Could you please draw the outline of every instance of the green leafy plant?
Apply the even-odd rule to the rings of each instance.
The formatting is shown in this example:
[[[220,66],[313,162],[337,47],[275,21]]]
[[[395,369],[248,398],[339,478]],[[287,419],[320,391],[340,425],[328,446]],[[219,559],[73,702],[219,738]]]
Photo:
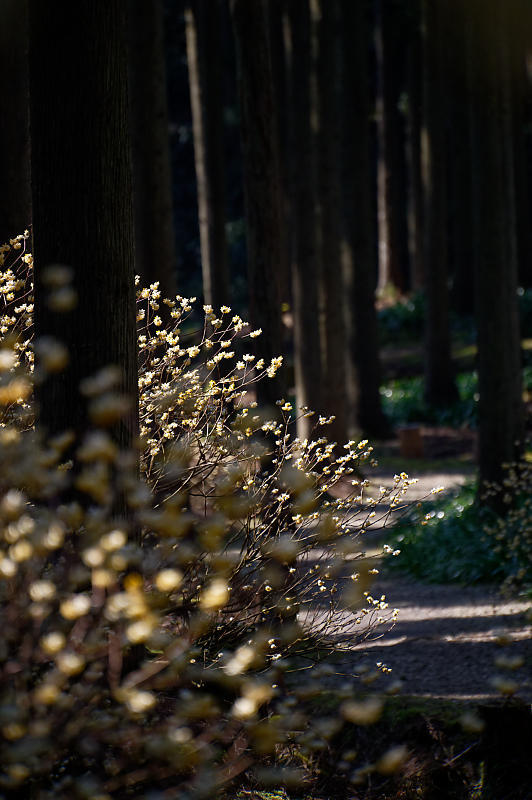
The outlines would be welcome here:
[[[460,373],[457,377],[457,385],[459,393],[458,401],[445,407],[439,408],[429,406],[424,399],[424,379],[420,376],[397,379],[389,382],[380,389],[384,412],[395,426],[417,422],[433,425],[443,425],[457,427],[476,427],[477,417],[478,391],[478,384],[476,372],[471,373]]]
[[[390,569],[404,571],[419,579],[432,582],[499,583],[505,590],[529,591],[532,584],[531,529],[531,468],[527,461],[509,468],[506,480],[508,512],[503,518],[478,501],[478,488],[476,482],[470,482],[456,491],[431,503],[424,503],[409,511],[394,527],[392,541],[400,553],[389,565]]]
[[[484,528],[493,521],[493,514],[486,508],[479,507],[476,503],[476,487],[474,483],[470,483],[450,495],[441,497],[430,503],[421,503],[398,522],[393,530],[393,543],[401,553],[389,563],[389,569],[404,571],[421,580],[440,583],[453,582],[473,583],[502,581],[505,574],[504,566]]]

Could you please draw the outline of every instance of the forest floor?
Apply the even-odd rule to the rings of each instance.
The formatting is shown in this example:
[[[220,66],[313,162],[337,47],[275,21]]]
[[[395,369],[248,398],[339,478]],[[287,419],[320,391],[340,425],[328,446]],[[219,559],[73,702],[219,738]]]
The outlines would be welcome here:
[[[430,584],[384,569],[371,587],[371,596],[378,598],[385,595],[390,607],[399,609],[398,622],[383,633],[375,633],[375,637],[354,646],[349,653],[335,664],[338,674],[348,676],[362,660],[372,666],[379,661],[392,669],[386,681],[400,681],[403,694],[412,697],[473,702],[500,698],[501,694],[492,682],[501,672],[494,662],[502,655],[523,658],[523,666],[508,676],[518,684],[517,696],[528,702],[532,701],[532,618],[530,614],[530,599],[502,597],[497,585]],[[448,491],[464,483],[474,472],[473,464],[466,462],[411,462],[402,458],[403,470],[419,481],[409,488],[407,497],[411,502],[427,500],[433,487],[442,486]],[[367,474],[374,486],[393,485],[394,457]],[[383,529],[378,522],[366,534],[368,552],[380,550],[390,531],[390,523]]]

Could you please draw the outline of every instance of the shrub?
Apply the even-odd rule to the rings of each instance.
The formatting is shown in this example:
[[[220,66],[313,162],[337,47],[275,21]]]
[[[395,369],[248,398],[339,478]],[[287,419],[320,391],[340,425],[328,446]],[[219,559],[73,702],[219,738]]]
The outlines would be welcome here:
[[[264,365],[237,351],[253,333],[226,308],[217,317],[208,306],[199,332],[181,340],[192,300],[161,301],[157,285],[139,291],[139,372],[142,449],[140,478],[136,472],[137,453],[119,452],[110,429],[123,411],[114,394],[116,367],[89,377],[82,387],[94,427],[77,443],[68,433],[46,440],[32,421],[33,349],[40,349],[40,370],[59,371],[67,358],[62,344],[50,341],[32,343],[31,257],[26,251],[26,237],[19,237],[1,250],[5,268],[0,283],[5,306],[1,323],[0,366],[0,623],[2,627],[0,699],[0,729],[4,740],[0,786],[5,796],[41,798],[98,798],[147,797],[154,788],[185,798],[213,796],[258,762],[272,763],[277,746],[300,742],[309,750],[321,748],[345,725],[355,724],[365,707],[353,682],[340,690],[340,715],[309,715],[297,709],[299,700],[322,690],[312,669],[293,682],[288,676],[298,654],[347,647],[386,619],[384,599],[374,600],[368,591],[374,564],[364,558],[356,537],[377,504],[404,494],[408,479],[398,479],[394,493],[366,500],[366,482],[354,476],[358,462],[371,456],[367,442],[349,442],[340,457],[324,436],[303,442],[290,436],[290,404],[281,400],[276,418],[265,418],[249,396],[255,381],[274,375],[280,360]],[[279,768],[261,777],[278,785],[301,780],[301,772]],[[117,518],[115,499],[119,495],[127,500],[128,514]],[[369,620],[363,635],[357,632],[363,619]],[[328,421],[318,417],[318,429]]]
[[[508,512],[503,518],[478,501],[478,488],[476,482],[471,482],[450,495],[440,498],[429,504],[425,503],[412,510],[395,526],[392,539],[400,553],[390,564],[390,568],[407,572],[417,578],[432,582],[499,583],[505,591],[530,591],[532,584],[532,520],[531,481],[532,473],[530,463],[509,467],[506,480]]]
[[[490,510],[476,506],[476,486],[470,483],[449,496],[440,497],[429,503],[423,503],[406,515],[394,528],[393,540],[400,553],[390,564],[390,568],[404,571],[421,580],[440,583],[455,582],[473,583],[503,580],[503,567],[493,549],[483,526],[491,519]]]

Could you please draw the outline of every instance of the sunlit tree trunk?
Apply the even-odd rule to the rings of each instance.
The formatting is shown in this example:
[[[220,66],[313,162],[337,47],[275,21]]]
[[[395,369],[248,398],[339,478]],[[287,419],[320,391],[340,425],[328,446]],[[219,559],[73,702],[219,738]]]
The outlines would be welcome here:
[[[0,245],[21,233],[31,224],[30,155],[28,71],[28,33],[27,0],[4,0],[0,6],[0,94],[2,105],[2,119],[0,127]]]
[[[408,245],[405,180],[405,165],[404,140],[399,105],[402,88],[402,75],[404,67],[404,41],[401,33],[403,26],[402,8],[385,0],[376,0],[375,52],[377,63],[377,92],[376,117],[378,148],[377,175],[378,192],[379,292],[392,287],[403,293],[408,287],[407,271]]]
[[[263,0],[230,0],[236,43],[239,86],[243,159],[250,318],[253,326],[262,329],[262,336],[256,339],[256,356],[268,360],[281,354],[281,315],[278,270],[283,250],[281,214],[282,204],[279,179],[279,161],[276,118],[267,19]],[[280,378],[264,381],[258,385],[258,395],[260,403],[272,405],[283,395],[283,386]]]
[[[223,136],[223,66],[221,48],[221,12],[219,0],[188,0],[186,11],[186,33],[190,91],[194,138],[204,300],[216,308],[230,301],[228,261],[225,229],[226,217]]]
[[[425,398],[431,405],[442,406],[456,399],[457,393],[452,364],[449,323],[449,310],[447,232],[447,166],[445,124],[446,107],[445,102],[446,85],[443,70],[443,0],[423,0],[424,95],[423,100],[422,169],[425,204],[425,284],[426,290],[425,369]]]
[[[114,431],[121,447],[131,447],[138,434],[138,406],[134,271],[134,238],[128,125],[127,80],[126,4],[118,0],[99,3],[83,0],[78,2],[30,0],[30,75],[35,282],[35,336],[55,336],[69,347],[70,361],[66,371],[52,376],[38,389],[39,421],[52,434],[69,428],[81,434],[89,425],[79,391],[80,381],[108,364],[118,365],[122,374],[119,388],[131,398],[131,412]],[[73,270],[73,282],[79,296],[76,308],[57,314],[48,307],[43,279],[44,270],[52,264],[66,264]]]

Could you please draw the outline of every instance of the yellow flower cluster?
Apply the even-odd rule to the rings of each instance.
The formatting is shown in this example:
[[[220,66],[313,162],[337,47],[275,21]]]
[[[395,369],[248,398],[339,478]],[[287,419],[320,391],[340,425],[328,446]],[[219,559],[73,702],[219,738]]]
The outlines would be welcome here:
[[[224,306],[217,315],[207,306],[199,323],[192,298],[161,299],[157,283],[138,291],[141,476],[136,472],[137,453],[120,451],[109,430],[129,410],[128,401],[116,392],[117,370],[111,367],[87,378],[80,387],[94,427],[78,442],[69,431],[48,441],[32,425],[30,359],[20,357],[31,351],[31,262],[24,237],[17,237],[1,255],[13,258],[0,278],[8,324],[0,348],[0,618],[4,643],[0,649],[0,732],[3,738],[0,790],[65,799],[75,797],[118,798],[133,790],[138,797],[159,787],[185,797],[215,795],[228,779],[290,742],[310,753],[323,747],[346,724],[370,724],[379,714],[352,686],[342,689],[342,711],[338,718],[305,711],[304,704],[320,681],[319,667],[293,682],[291,675],[302,655],[348,648],[395,618],[384,597],[369,594],[376,563],[364,556],[359,540],[383,502],[400,496],[408,481],[401,476],[392,492],[368,499],[367,482],[358,478],[358,464],[372,457],[367,442],[349,442],[340,458],[325,437],[301,440],[290,435],[293,405],[281,399],[275,415],[265,416],[252,397],[256,381],[273,376],[283,361],[275,357],[269,365],[242,351],[248,325]],[[34,343],[41,371],[52,375],[64,367],[69,355],[59,342],[43,340]],[[70,271],[60,267],[47,277],[59,310],[70,303]],[[383,763],[383,773],[402,759],[392,752]],[[299,779],[280,770],[277,779]]]

